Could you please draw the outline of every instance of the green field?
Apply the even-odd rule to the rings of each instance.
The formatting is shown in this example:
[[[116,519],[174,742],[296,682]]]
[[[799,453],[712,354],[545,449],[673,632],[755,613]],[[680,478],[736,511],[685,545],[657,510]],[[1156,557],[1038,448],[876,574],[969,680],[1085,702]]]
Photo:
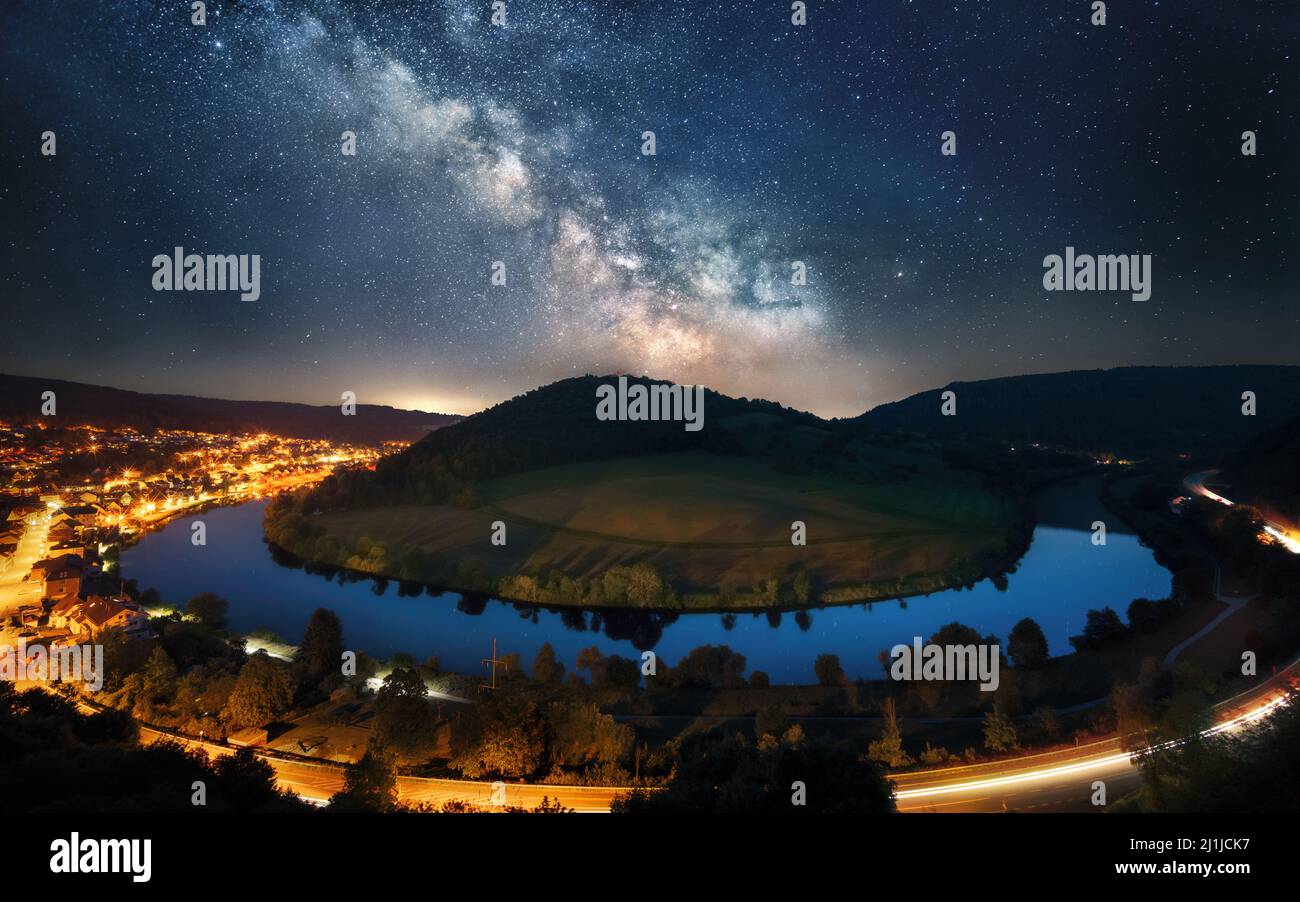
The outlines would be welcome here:
[[[843,479],[785,474],[758,460],[695,451],[602,461],[533,471],[481,483],[477,509],[413,505],[324,513],[311,520],[353,553],[348,565],[413,579],[410,562],[430,553],[493,578],[524,574],[544,582],[554,572],[575,580],[595,580],[615,567],[648,564],[677,592],[677,607],[761,607],[774,602],[752,594],[772,576],[785,585],[801,570],[813,578],[823,601],[833,602],[927,591],[971,578],[971,560],[987,561],[1009,553],[1008,532],[1017,515],[1008,500],[980,488],[973,476],[931,464],[904,481],[865,485]],[[493,520],[506,523],[508,544],[500,548],[489,543]],[[806,523],[807,546],[791,545],[791,523]]]

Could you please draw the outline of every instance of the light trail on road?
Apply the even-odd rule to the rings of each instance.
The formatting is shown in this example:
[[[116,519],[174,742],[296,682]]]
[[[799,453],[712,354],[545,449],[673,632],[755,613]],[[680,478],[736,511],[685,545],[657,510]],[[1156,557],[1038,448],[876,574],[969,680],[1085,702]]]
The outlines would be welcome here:
[[[1184,480],[1184,484],[1189,491],[1229,507],[1235,506],[1234,502],[1222,495],[1211,490],[1205,486],[1205,479],[1217,472],[1215,469],[1190,475]],[[1262,529],[1291,553],[1300,554],[1300,537],[1295,536],[1285,525],[1266,520]]]
[[[1131,767],[1138,756],[1175,747],[1188,741],[1180,738],[1142,750],[1120,752],[1069,763],[1049,766],[1033,770],[985,778],[961,779],[936,785],[900,790],[895,793],[896,800],[903,800],[981,791],[1033,783],[1050,783],[1061,778],[1125,767]],[[1205,729],[1199,735],[1206,738],[1233,731],[1243,726],[1259,721],[1287,702],[1287,695],[1276,695],[1260,705]],[[925,777],[923,771],[908,776]],[[1014,760],[1006,763],[1014,767],[1018,762]]]

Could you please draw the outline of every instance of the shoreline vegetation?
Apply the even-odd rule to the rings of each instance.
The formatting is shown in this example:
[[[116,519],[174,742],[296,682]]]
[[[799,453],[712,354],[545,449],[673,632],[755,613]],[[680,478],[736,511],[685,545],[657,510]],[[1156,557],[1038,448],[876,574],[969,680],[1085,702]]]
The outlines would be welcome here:
[[[692,613],[749,613],[787,611],[908,599],[956,589],[969,588],[986,579],[1003,580],[1015,571],[1032,538],[1032,526],[1022,543],[1000,560],[978,570],[974,564],[951,574],[924,574],[861,585],[833,586],[802,594],[813,580],[800,570],[788,582],[778,581],[776,587],[734,593],[678,592],[670,588],[663,589],[663,580],[647,565],[611,568],[600,580],[574,579],[554,572],[545,581],[532,574],[503,575],[494,582],[491,577],[463,579],[453,573],[450,578],[424,578],[407,569],[396,572],[368,568],[354,556],[347,558],[352,563],[317,558],[303,553],[311,537],[299,535],[295,541],[297,548],[284,544],[284,524],[276,519],[269,508],[264,526],[266,539],[274,552],[305,566],[363,579],[390,580],[421,586],[432,594],[447,592],[485,596],[511,603],[586,609],[622,609]],[[641,595],[642,587],[660,587],[661,595]],[[609,585],[622,588],[622,593],[601,594]],[[566,597],[567,590],[578,594]]]

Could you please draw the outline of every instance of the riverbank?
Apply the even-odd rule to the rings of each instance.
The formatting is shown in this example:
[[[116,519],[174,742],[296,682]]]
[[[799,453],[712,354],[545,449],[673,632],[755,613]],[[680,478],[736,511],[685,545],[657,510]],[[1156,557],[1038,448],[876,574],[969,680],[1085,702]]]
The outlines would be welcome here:
[[[813,680],[813,662],[819,654],[837,654],[849,677],[877,678],[881,671],[875,655],[896,643],[930,635],[954,620],[1005,638],[1014,624],[1028,615],[1043,627],[1053,656],[1070,652],[1068,637],[1081,631],[1087,609],[1109,605],[1123,611],[1134,597],[1163,598],[1169,593],[1169,575],[1132,534],[1113,534],[1105,548],[1093,547],[1088,530],[1097,506],[1094,481],[1084,480],[1051,486],[1040,500],[1053,525],[1039,524],[1029,548],[1005,580],[984,580],[969,588],[940,591],[923,598],[748,613],[708,613],[560,607],[499,600],[488,594],[443,593],[421,585],[309,565],[274,552],[261,537],[265,501],[206,513],[209,546],[192,546],[188,520],[177,521],[124,554],[122,575],[159,591],[165,600],[179,604],[201,592],[213,592],[229,600],[231,628],[246,634],[262,628],[289,638],[300,636],[313,610],[321,606],[337,611],[345,624],[349,646],[383,658],[402,651],[417,660],[437,654],[449,669],[478,673],[496,638],[502,653],[518,653],[528,663],[545,642],[567,663],[588,647],[634,659],[651,649],[664,661],[674,661],[703,645],[726,645],[746,657],[747,669],[764,671],[774,683],[806,683]]]
[[[982,486],[970,474],[946,468],[899,482],[859,483],[838,476],[790,475],[758,461],[696,451],[549,468],[488,481],[466,505],[415,505],[309,512],[289,498],[268,507],[264,525],[267,538],[280,550],[318,566],[544,606],[678,612],[747,613],[898,599],[967,586],[1009,573],[1029,546],[1034,526],[1033,503]]]

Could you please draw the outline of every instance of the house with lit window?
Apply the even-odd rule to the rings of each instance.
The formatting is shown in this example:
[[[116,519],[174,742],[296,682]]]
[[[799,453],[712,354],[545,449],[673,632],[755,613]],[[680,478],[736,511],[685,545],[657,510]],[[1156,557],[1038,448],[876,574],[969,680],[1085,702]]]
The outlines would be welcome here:
[[[95,595],[90,595],[86,599],[72,598],[63,599],[52,608],[49,615],[49,626],[68,630],[72,635],[94,639],[109,630],[118,630],[132,637],[149,634],[148,615],[135,603],[124,598],[118,599]]]
[[[33,565],[29,579],[40,580],[42,585],[42,597],[56,600],[69,597],[76,597],[80,591],[81,583],[87,564],[78,554],[64,554],[57,557],[40,561]]]

